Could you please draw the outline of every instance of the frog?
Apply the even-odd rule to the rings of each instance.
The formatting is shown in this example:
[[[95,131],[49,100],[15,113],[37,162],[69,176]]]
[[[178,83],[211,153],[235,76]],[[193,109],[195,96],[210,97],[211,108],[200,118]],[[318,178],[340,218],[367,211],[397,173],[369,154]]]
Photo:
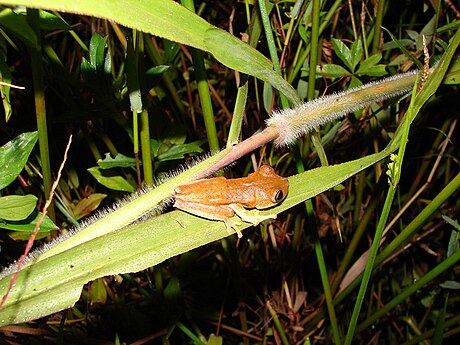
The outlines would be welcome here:
[[[175,201],[173,206],[183,211],[206,219],[224,221],[228,233],[233,233],[232,229],[237,233],[238,237],[242,238],[242,234],[237,227],[243,223],[231,218],[236,214],[245,222],[251,223],[255,226],[267,218],[275,219],[277,214],[272,214],[261,216],[259,210],[267,209],[279,204],[285,199],[288,193],[289,185],[288,179],[277,175],[271,165],[262,165],[259,169],[245,177],[232,179],[228,179],[222,176],[198,180],[179,186],[175,187]]]

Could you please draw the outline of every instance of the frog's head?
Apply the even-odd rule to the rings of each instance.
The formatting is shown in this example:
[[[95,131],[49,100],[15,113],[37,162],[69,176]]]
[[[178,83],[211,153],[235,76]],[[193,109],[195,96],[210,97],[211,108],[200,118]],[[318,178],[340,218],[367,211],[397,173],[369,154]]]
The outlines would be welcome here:
[[[282,202],[285,198],[288,192],[288,183],[287,179],[283,179],[286,181],[277,181],[279,182],[276,187],[273,186],[263,191],[263,196],[258,198],[258,202],[255,206],[255,208],[260,209],[264,209],[272,207]]]
[[[284,200],[288,193],[289,185],[288,179],[280,176],[275,173],[272,167],[264,165],[255,173],[259,173],[259,187],[257,191],[257,203],[254,208],[260,209],[264,209],[272,207],[280,203]]]

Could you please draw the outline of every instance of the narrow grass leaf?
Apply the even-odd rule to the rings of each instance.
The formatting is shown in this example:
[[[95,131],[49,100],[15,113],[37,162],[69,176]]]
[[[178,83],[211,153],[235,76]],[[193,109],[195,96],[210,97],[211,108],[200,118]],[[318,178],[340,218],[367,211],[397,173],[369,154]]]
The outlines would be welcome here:
[[[83,285],[95,279],[105,276],[139,271],[160,263],[169,258],[228,236],[225,226],[222,222],[207,220],[176,210],[88,241],[31,265],[21,271],[0,316],[0,325],[22,322],[53,313],[71,306],[78,300]],[[282,204],[266,211],[261,211],[261,215],[277,214],[318,194],[331,188],[387,156],[389,152],[384,151],[353,161],[337,165],[317,168],[289,178],[290,188],[287,198]],[[6,275],[0,282],[0,296],[4,293],[9,281]],[[245,223],[240,229],[248,228],[250,224]]]
[[[96,1],[86,0],[64,2],[57,0],[18,0],[16,1],[2,1],[3,4],[17,5],[65,12],[82,14],[107,19],[137,30],[200,49],[211,53],[222,63],[231,68],[256,77],[269,83],[280,91],[294,104],[299,103],[300,100],[292,86],[272,70],[272,63],[256,50],[225,31],[217,28],[184,7],[171,0],[151,0],[147,2],[143,1],[131,0],[120,2],[105,0]]]

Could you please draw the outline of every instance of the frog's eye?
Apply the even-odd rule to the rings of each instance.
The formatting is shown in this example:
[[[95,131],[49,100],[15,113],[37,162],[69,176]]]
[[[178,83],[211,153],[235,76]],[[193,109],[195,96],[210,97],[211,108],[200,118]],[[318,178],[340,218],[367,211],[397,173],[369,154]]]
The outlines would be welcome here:
[[[274,196],[273,201],[277,203],[283,200],[284,199],[284,195],[283,191],[279,190],[277,191],[276,192]]]

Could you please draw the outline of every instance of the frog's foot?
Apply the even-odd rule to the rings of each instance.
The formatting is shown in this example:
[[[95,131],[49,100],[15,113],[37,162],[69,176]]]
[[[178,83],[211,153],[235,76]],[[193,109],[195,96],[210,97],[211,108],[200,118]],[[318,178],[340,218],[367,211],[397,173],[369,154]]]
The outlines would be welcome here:
[[[267,219],[268,218],[276,219],[278,215],[274,214],[264,215],[260,215],[259,210],[247,210],[240,205],[236,204],[230,204],[229,207],[233,209],[238,216],[244,221],[250,223],[251,223],[255,226],[259,224],[262,221]]]
[[[227,229],[227,231],[229,234],[233,234],[235,231],[240,239],[242,236],[242,234],[238,227],[238,226],[242,225],[242,223],[236,220],[232,220],[232,219],[227,218],[223,220]]]

